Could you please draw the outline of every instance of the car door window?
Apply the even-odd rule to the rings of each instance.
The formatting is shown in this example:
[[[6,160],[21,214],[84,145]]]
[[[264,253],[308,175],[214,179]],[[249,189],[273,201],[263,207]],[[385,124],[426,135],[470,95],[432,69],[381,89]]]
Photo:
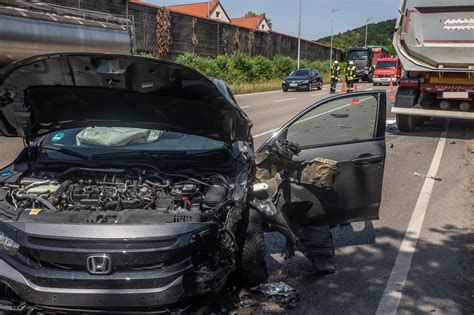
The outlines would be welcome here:
[[[378,106],[378,99],[373,95],[363,95],[356,98],[350,96],[338,98],[311,109],[298,118],[287,128],[286,135],[286,140],[304,147],[310,147],[327,145],[366,140],[374,138],[376,134]]]

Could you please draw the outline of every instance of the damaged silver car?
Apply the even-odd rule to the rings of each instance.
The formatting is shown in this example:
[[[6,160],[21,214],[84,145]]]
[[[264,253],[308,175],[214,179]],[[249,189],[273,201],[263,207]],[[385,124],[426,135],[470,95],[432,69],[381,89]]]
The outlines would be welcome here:
[[[219,292],[230,278],[237,279],[244,285],[254,286],[267,280],[264,231],[280,231],[288,240],[284,252],[288,258],[299,249],[323,271],[331,271],[331,267],[321,265],[321,257],[331,257],[332,246],[315,227],[378,219],[385,155],[385,92],[357,93],[361,104],[352,106],[350,96],[338,96],[312,105],[281,128],[258,150],[254,149],[250,122],[224,83],[210,80],[184,66],[154,59],[115,55],[81,53],[44,55],[13,63],[0,71],[0,129],[3,136],[23,137],[26,146],[13,163],[0,171],[0,311],[134,311],[189,310],[195,302],[195,298]]]

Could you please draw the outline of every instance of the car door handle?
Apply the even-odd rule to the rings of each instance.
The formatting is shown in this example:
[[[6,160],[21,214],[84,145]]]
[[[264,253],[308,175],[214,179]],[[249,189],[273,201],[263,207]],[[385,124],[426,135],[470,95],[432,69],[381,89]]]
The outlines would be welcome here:
[[[365,165],[374,164],[379,162],[383,160],[383,155],[362,155],[359,157],[351,160],[352,164],[357,165]]]

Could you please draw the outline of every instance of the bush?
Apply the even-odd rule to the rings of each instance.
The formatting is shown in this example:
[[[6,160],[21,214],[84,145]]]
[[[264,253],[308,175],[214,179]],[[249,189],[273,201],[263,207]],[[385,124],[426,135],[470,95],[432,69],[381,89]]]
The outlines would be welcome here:
[[[274,80],[278,80],[282,79],[292,72],[297,66],[297,61],[287,56],[277,56],[272,60],[262,56],[257,56],[251,57],[245,54],[221,55],[214,58],[203,57],[189,53],[185,53],[177,58],[176,62],[183,65],[190,67],[200,72],[206,76],[224,80],[229,84],[262,83]],[[330,68],[329,61],[317,61],[301,60],[300,67],[305,68],[312,68],[319,69],[324,77],[327,78]]]

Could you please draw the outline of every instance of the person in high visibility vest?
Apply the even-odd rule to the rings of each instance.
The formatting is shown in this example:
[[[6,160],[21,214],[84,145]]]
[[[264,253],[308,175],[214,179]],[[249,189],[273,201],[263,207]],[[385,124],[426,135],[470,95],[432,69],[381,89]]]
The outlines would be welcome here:
[[[350,61],[348,66],[346,70],[347,89],[348,94],[349,93],[353,92],[355,79],[356,79],[356,68],[353,61]]]
[[[336,88],[337,84],[340,79],[341,71],[341,69],[337,60],[336,60],[331,68],[330,76],[331,80],[330,93],[333,94],[336,92]]]

